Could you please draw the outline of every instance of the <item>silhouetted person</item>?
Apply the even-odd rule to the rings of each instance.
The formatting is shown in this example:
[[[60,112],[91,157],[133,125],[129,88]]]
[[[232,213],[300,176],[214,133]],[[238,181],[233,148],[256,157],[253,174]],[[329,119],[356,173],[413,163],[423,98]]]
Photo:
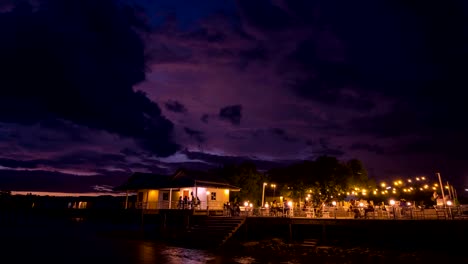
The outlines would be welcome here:
[[[182,209],[183,207],[183,200],[181,195],[179,198],[178,209]]]

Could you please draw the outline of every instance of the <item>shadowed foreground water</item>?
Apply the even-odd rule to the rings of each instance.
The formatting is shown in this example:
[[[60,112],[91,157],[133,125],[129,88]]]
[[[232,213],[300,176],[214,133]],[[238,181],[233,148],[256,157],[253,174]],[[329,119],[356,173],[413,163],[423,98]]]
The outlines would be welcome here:
[[[364,250],[360,249],[348,251],[340,250],[320,255],[312,254],[291,250],[289,254],[279,256],[267,249],[254,249],[241,251],[228,249],[212,251],[176,247],[160,241],[131,238],[122,234],[115,226],[110,228],[105,225],[66,224],[58,222],[50,225],[4,226],[0,228],[1,245],[0,250],[0,263],[94,263],[108,263],[112,264],[129,263],[182,263],[186,264],[205,263],[437,263],[466,263],[467,258],[441,253],[427,252],[423,253],[407,252],[379,252],[375,250]]]

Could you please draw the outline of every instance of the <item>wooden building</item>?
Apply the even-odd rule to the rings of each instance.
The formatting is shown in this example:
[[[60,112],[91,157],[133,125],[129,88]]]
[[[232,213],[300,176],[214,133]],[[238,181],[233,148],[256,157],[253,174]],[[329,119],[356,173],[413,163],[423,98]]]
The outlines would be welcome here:
[[[117,191],[124,191],[128,194],[133,193],[137,195],[136,204],[137,208],[148,209],[188,209],[207,210],[205,209],[216,210],[223,209],[223,205],[229,201],[230,193],[240,191],[240,188],[230,185],[216,173],[184,169],[180,169],[172,175],[163,175],[144,173],[135,173],[122,185],[114,189]]]

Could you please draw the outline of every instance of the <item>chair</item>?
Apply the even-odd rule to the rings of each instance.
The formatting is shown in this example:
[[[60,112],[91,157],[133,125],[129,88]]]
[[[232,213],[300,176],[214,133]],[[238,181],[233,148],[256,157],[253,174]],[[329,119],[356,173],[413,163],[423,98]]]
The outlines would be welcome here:
[[[413,211],[413,219],[425,219],[424,210],[424,208],[414,208]]]
[[[385,216],[388,218],[392,218],[394,217],[393,212],[394,214],[394,208],[391,206],[385,205],[385,211],[382,212],[387,215]]]
[[[434,208],[436,212],[436,216],[438,220],[446,220],[447,218],[447,212],[445,208],[441,206],[434,205]]]

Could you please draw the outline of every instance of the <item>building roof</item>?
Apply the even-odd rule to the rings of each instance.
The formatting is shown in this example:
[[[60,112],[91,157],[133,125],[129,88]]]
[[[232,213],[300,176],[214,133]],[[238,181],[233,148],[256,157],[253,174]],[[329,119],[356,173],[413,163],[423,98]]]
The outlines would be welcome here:
[[[179,188],[194,186],[229,189],[232,191],[240,191],[239,187],[231,185],[224,179],[212,172],[183,169],[179,169],[173,175],[166,175],[136,172],[122,185],[113,189],[117,191],[134,191],[144,189],[156,189]]]

